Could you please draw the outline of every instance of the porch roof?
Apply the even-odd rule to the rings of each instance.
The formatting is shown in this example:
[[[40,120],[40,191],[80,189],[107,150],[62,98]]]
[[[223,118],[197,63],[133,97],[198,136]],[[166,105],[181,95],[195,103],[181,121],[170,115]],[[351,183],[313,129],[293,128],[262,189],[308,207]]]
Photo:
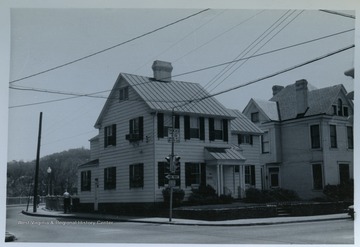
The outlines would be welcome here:
[[[205,159],[207,164],[212,165],[238,165],[243,164],[246,159],[240,152],[240,151],[234,148],[214,147],[205,147]]]
[[[95,159],[93,160],[92,160],[83,164],[81,164],[77,167],[80,168],[84,168],[89,167],[98,166],[99,162],[99,159]]]

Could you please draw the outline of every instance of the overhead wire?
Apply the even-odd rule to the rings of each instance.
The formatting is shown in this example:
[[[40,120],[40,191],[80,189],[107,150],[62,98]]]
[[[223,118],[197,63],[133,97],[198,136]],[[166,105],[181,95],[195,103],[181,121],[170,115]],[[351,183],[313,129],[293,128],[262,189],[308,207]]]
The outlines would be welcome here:
[[[143,37],[154,33],[160,30],[164,29],[168,27],[176,24],[180,22],[200,14],[209,10],[209,8],[202,10],[190,15],[160,27],[140,35],[120,43],[107,48],[101,50],[82,57],[63,64],[44,70],[21,78],[13,80],[9,82],[10,84],[30,78],[64,67],[75,63],[86,59],[97,55],[113,49],[115,48],[131,42],[135,40],[139,39]]]
[[[289,9],[286,12],[273,23],[260,35],[250,44],[238,55],[237,54],[236,58],[232,60],[234,61],[246,55],[259,44],[288,18],[295,12],[294,10],[291,14]],[[223,76],[236,65],[236,64],[240,61],[229,64],[224,68],[215,76],[205,85],[205,88],[209,88],[219,79]],[[248,61],[248,59],[242,61],[244,61],[244,62]],[[290,14],[291,15],[287,15],[289,12]],[[255,54],[254,52],[252,55]]]
[[[301,11],[291,20],[277,32],[260,47],[251,55],[254,55],[260,50],[274,38],[290,24],[302,13],[304,12],[302,11]],[[224,78],[213,88],[209,91],[211,92],[217,88],[220,85],[234,73],[248,61],[250,59],[245,59],[247,60],[243,60],[241,64],[236,68],[228,75]]]
[[[190,71],[177,74],[172,76],[173,78],[189,74],[196,73],[215,68],[223,66],[240,61],[242,61],[250,58],[254,58],[265,55],[291,48],[310,43],[335,36],[350,32],[355,30],[354,28],[335,33],[317,38],[298,43],[287,46],[269,51],[250,56],[231,61],[209,66],[202,68]],[[14,108],[22,107],[55,102],[61,101],[83,97],[91,97],[94,95],[104,92],[109,92],[112,90],[105,90],[97,92],[87,94],[63,92],[43,89],[43,93],[57,93],[66,95],[75,95],[72,97],[68,97],[60,99],[51,100],[34,103],[25,104],[12,106],[9,106],[9,109]],[[18,88],[21,86],[15,86],[10,85],[9,88],[15,90],[25,90],[24,87]],[[26,88],[27,91],[40,91],[41,89],[31,88]],[[148,82],[140,83],[134,86],[139,86]],[[101,97],[97,96],[93,98],[106,98],[105,96]]]

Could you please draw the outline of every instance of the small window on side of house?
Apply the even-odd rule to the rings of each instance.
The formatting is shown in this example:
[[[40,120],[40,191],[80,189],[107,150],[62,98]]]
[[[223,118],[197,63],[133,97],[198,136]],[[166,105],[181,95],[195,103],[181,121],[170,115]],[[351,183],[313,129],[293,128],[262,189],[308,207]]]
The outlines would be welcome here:
[[[251,121],[255,123],[259,122],[259,112],[253,112],[255,113],[251,113]]]
[[[119,94],[119,100],[121,101],[128,100],[129,98],[129,91],[128,86],[126,86],[121,88],[120,87]]]

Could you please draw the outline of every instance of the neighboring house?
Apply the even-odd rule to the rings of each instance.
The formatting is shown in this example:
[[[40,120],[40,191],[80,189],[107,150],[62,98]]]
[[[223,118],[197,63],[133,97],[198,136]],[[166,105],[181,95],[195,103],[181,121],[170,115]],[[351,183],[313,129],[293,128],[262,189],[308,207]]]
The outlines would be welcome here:
[[[185,201],[190,194],[192,189],[200,186],[209,184],[215,189],[218,195],[229,194],[236,198],[244,196],[243,189],[247,186],[261,187],[261,182],[256,153],[259,154],[260,136],[262,131],[237,111],[230,111],[207,93],[199,84],[172,80],[171,76],[172,68],[171,64],[163,61],[155,61],[152,67],[154,74],[153,78],[123,73],[120,74],[95,124],[95,128],[99,129],[99,134],[90,140],[91,156],[91,161],[78,167],[79,181],[79,195],[81,204],[95,210],[121,210],[125,208],[134,208],[138,205],[153,205],[163,202],[162,190],[168,186],[168,180],[166,176],[169,171],[169,165],[165,159],[171,152],[170,131],[173,123],[177,131],[174,152],[180,159],[180,166],[176,173],[181,177],[176,183],[176,187],[185,190]],[[239,142],[237,138],[239,134],[241,137]],[[242,122],[246,128],[242,129]]]
[[[261,150],[260,163],[264,166],[263,175],[263,189],[279,188],[279,187],[296,191],[301,198],[308,199],[323,196],[322,190],[326,184],[339,184],[353,178],[353,125],[352,121],[353,109],[353,102],[349,98],[343,85],[339,85],[318,89],[313,88],[306,80],[300,80],[293,84],[285,87],[279,86],[273,86],[273,97],[268,101],[251,99],[245,108],[243,112],[249,119],[264,131],[261,142]]]

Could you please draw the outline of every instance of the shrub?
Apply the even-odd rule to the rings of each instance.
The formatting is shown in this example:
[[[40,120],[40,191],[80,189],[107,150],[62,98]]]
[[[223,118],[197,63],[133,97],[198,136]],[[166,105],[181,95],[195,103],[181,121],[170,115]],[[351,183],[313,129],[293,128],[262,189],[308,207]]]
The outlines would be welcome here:
[[[209,185],[203,186],[205,185],[200,185],[198,189],[192,189],[192,193],[190,195],[188,199],[189,202],[193,204],[208,204],[217,203],[217,197],[215,189],[211,186]]]
[[[283,189],[280,188],[268,190],[261,190],[254,188],[250,188],[246,190],[246,196],[245,201],[248,202],[256,203],[275,202],[280,202],[289,201],[300,200],[296,192],[291,190]]]
[[[353,201],[354,199],[354,183],[352,179],[344,183],[336,185],[331,185],[329,184],[325,186],[323,192],[329,200],[334,201]]]
[[[179,206],[183,200],[185,195],[185,194],[184,190],[175,188],[173,188],[173,206]],[[170,201],[170,188],[167,188],[162,190],[163,197],[165,204],[167,204],[168,205]]]

